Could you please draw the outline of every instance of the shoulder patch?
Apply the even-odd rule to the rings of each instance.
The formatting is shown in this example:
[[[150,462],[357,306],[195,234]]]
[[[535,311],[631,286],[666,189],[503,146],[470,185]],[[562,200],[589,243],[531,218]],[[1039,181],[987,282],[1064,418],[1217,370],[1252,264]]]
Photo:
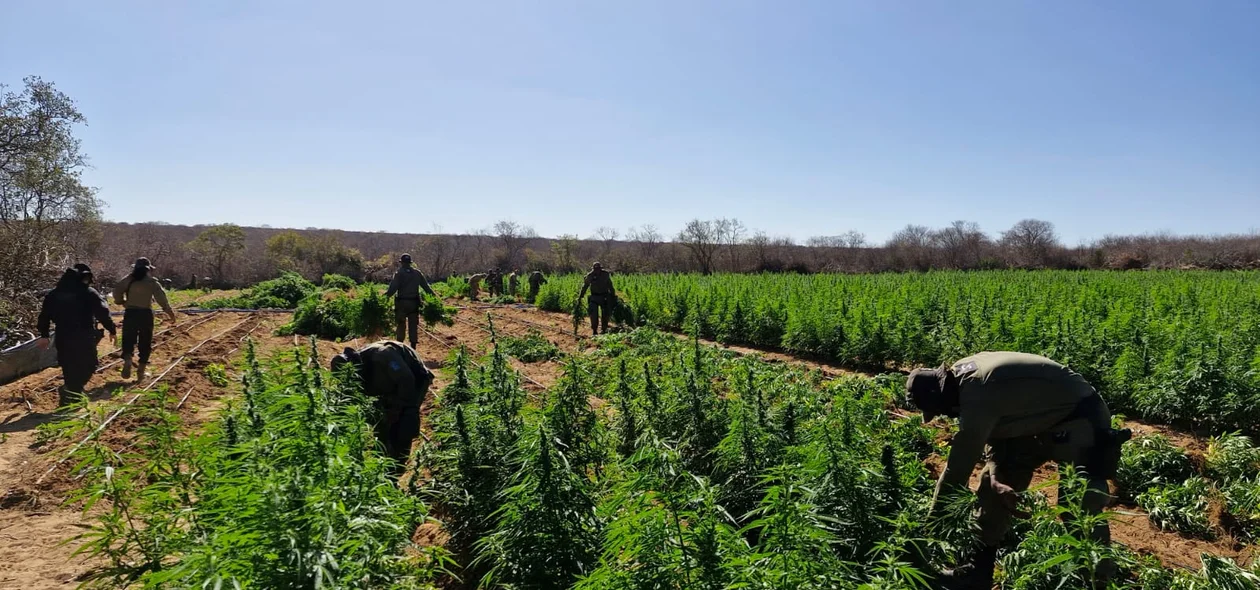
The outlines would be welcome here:
[[[956,376],[961,377],[977,371],[978,367],[974,361],[968,361],[968,362],[956,364],[951,369]]]
[[[389,363],[390,370],[394,372],[401,372],[402,368],[401,364],[396,360],[391,360]]]

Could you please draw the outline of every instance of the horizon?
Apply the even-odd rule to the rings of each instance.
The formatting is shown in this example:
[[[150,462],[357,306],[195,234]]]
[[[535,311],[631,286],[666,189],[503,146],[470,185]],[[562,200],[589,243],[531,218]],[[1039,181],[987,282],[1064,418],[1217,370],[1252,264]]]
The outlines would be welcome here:
[[[857,230],[877,245],[908,224],[939,228],[956,219],[974,221],[992,238],[1026,217],[1051,221],[1065,246],[1083,245],[1111,235],[1255,235],[1260,212],[1260,84],[1260,4],[1237,0],[1188,5],[1180,2],[903,4],[803,1],[782,6],[753,2],[640,3],[607,6],[568,2],[480,6],[383,2],[349,6],[327,1],[169,5],[135,0],[108,5],[20,0],[8,8],[14,22],[56,23],[63,40],[46,44],[47,27],[18,27],[0,40],[0,82],[19,89],[23,76],[39,75],[73,98],[89,122],[75,130],[93,166],[83,177],[106,204],[105,218],[130,224],[157,217],[170,224],[264,226],[392,233],[470,233],[506,218],[543,234],[590,237],[598,227],[656,226],[667,240],[689,219],[733,218],[767,234],[803,240]]]
[[[254,230],[310,232],[338,232],[368,234],[385,234],[411,236],[431,236],[452,235],[457,236],[492,235],[492,229],[488,229],[494,222],[475,230],[434,232],[430,231],[405,232],[382,230],[365,230],[328,227],[288,227],[267,225],[247,225],[230,222],[219,224],[194,224],[174,223],[157,220],[137,221],[125,221],[102,219],[104,223],[128,225],[145,225],[176,226],[194,228],[206,228],[218,225],[236,225],[246,230]],[[1214,234],[1180,234],[1160,231],[1137,234],[1108,234],[1074,243],[1060,239],[1061,246],[1068,249],[1088,247],[1110,238],[1158,239],[1179,240],[1206,240],[1260,237],[1260,228],[1254,227],[1245,231]],[[789,238],[792,246],[811,247],[806,241],[810,237],[832,237],[828,236],[810,236],[803,238],[795,236],[770,236],[770,238]],[[662,231],[660,235],[662,243],[677,243],[677,232]],[[858,248],[886,248],[888,240],[875,241],[868,238],[867,242]],[[566,234],[552,235],[537,234],[528,238],[553,241],[563,238]],[[568,234],[575,235],[579,241],[602,241],[599,237],[576,234]],[[612,241],[616,243],[636,243],[624,233]],[[993,241],[999,240],[1001,231],[992,232],[984,231],[985,235]],[[945,226],[925,226],[932,230],[938,230]]]

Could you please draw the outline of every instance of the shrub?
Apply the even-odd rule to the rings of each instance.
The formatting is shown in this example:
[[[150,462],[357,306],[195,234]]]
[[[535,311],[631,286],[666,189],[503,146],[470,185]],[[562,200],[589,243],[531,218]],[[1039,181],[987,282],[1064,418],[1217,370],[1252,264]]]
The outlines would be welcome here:
[[[317,286],[294,273],[284,273],[281,277],[259,283],[238,296],[216,299],[203,303],[203,307],[213,309],[233,308],[256,309],[276,308],[281,309],[295,309],[301,301],[318,292]]]
[[[1177,484],[1193,475],[1194,469],[1189,457],[1160,434],[1134,438],[1124,444],[1116,479],[1121,497],[1129,501],[1154,486]]]
[[[1260,468],[1260,448],[1253,446],[1250,438],[1237,433],[1230,433],[1211,438],[1206,456],[1206,471],[1208,475],[1223,481],[1229,481],[1240,478],[1246,478],[1254,476]]]
[[[530,328],[526,335],[522,337],[507,336],[499,338],[499,345],[503,352],[526,363],[532,363],[557,359],[561,355],[559,348],[549,340],[536,328]]]
[[[322,289],[334,289],[346,291],[352,290],[356,288],[356,282],[352,279],[343,275],[335,274],[326,274],[322,276],[321,285]]]
[[[1212,537],[1212,529],[1208,517],[1209,499],[1212,489],[1211,483],[1202,477],[1193,477],[1180,484],[1161,485],[1149,489],[1137,497],[1137,504],[1148,512],[1150,520],[1161,529],[1172,530],[1191,536],[1206,538]]]

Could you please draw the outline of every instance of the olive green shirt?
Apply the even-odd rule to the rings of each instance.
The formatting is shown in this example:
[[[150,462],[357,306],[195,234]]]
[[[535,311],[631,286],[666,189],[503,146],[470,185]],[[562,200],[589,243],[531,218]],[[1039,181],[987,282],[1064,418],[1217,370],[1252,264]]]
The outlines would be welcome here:
[[[385,341],[372,344],[359,351],[365,364],[369,366],[370,373],[368,381],[365,385],[365,392],[368,396],[379,398],[386,407],[419,407],[424,400],[427,385],[432,379],[432,375],[410,348],[395,341]]]
[[[401,299],[419,299],[421,289],[431,295],[436,296],[422,272],[411,266],[403,266],[394,274],[386,292],[385,297],[396,295]]]
[[[946,486],[966,486],[975,466],[982,458],[985,446],[991,440],[1032,436],[1048,432],[1067,418],[1081,400],[1096,393],[1094,388],[1079,374],[1047,358],[1030,354],[1011,352],[983,352],[957,361],[950,370],[959,380],[959,404],[958,431],[952,441],[947,465],[938,482],[936,495]]]
[[[593,270],[584,276],[584,282],[582,290],[583,294],[589,289],[591,295],[610,295],[615,293],[610,273],[602,269],[598,270]]]
[[[154,301],[169,314],[173,314],[166,295],[159,281],[151,275],[147,275],[143,279],[133,280],[131,276],[124,278],[114,289],[113,294],[114,302],[130,309],[151,309]]]

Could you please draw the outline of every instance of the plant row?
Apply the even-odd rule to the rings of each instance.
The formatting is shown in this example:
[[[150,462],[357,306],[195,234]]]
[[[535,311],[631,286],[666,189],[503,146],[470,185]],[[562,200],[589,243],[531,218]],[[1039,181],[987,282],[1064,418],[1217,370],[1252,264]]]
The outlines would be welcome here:
[[[764,347],[833,360],[848,367],[876,370],[943,364],[982,350],[1013,350],[1046,355],[1074,368],[1100,389],[1114,410],[1161,422],[1221,432],[1240,430],[1254,435],[1260,420],[1260,273],[1175,271],[1119,273],[1055,271],[860,275],[635,275],[615,277],[626,323],[686,332],[725,343]],[[575,308],[581,277],[555,277],[544,286],[539,298],[540,308],[567,313]]]

